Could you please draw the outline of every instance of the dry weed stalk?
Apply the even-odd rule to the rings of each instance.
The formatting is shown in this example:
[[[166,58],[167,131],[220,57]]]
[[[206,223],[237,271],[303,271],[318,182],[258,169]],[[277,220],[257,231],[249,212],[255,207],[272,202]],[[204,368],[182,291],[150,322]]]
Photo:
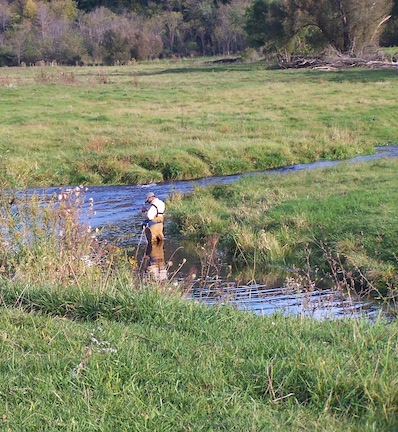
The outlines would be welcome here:
[[[35,193],[26,192],[13,195],[11,200],[9,193],[3,190],[0,195],[1,200],[0,213],[0,265],[1,275],[5,278],[25,282],[44,284],[79,284],[89,280],[102,280],[114,264],[120,254],[119,250],[106,242],[98,239],[97,232],[93,233],[90,224],[90,219],[94,213],[94,203],[91,198],[85,203],[86,188],[76,187],[77,188],[63,190],[59,194],[49,197]]]

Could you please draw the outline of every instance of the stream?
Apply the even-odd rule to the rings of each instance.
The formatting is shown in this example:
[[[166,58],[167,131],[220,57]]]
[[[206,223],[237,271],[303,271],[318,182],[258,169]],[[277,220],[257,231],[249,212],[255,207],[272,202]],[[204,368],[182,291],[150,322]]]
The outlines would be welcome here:
[[[319,319],[335,319],[343,317],[355,317],[362,315],[372,319],[385,312],[382,306],[376,301],[361,298],[336,290],[315,288],[310,291],[287,281],[285,276],[276,282],[269,283],[265,282],[260,284],[254,282],[238,283],[222,279],[219,274],[215,280],[209,276],[203,285],[203,278],[195,281],[195,275],[201,271],[201,262],[195,246],[184,242],[183,239],[170,237],[167,232],[168,221],[166,213],[165,228],[164,258],[166,263],[174,262],[167,270],[168,279],[177,285],[189,278],[193,279],[186,297],[210,304],[229,302],[238,308],[248,310],[260,315],[272,314],[276,312],[310,316]],[[226,184],[234,182],[244,176],[257,175],[261,172],[243,174],[208,178],[189,181],[177,181],[165,183],[128,186],[105,186],[89,187],[85,197],[93,199],[95,213],[88,222],[93,228],[100,228],[102,237],[122,248],[134,249],[138,252],[145,250],[145,241],[142,237],[142,217],[141,208],[149,191],[154,192],[156,196],[164,200],[175,191],[184,194],[192,192],[195,186],[208,186],[214,184]],[[322,168],[344,163],[364,162],[382,158],[398,158],[398,145],[375,148],[376,154],[357,157],[342,161],[323,160],[307,164],[294,165],[266,171],[267,174],[282,175],[289,172]],[[59,192],[60,188],[47,188],[46,193]]]

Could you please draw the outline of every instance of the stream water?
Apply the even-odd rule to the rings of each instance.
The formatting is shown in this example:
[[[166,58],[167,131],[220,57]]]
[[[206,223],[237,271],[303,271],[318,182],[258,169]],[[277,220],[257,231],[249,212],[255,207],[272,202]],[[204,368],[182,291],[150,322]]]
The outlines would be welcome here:
[[[279,312],[313,316],[319,319],[364,315],[373,318],[384,311],[378,302],[349,295],[340,291],[329,290],[315,288],[310,292],[298,286],[294,286],[282,279],[277,283],[239,283],[209,278],[203,286],[203,280],[196,282],[193,277],[192,289],[187,293],[187,297],[211,304],[227,301],[242,309],[250,310],[261,315]],[[95,215],[91,217],[89,222],[93,228],[101,228],[103,237],[123,248],[144,249],[145,241],[142,237],[142,218],[141,208],[148,192],[152,191],[160,198],[164,200],[175,191],[184,194],[191,192],[196,185],[207,186],[214,184],[224,184],[233,182],[244,176],[260,173],[256,173],[208,178],[191,181],[178,181],[166,183],[129,186],[101,186],[88,188],[87,197],[94,200]],[[199,271],[201,266],[199,255],[195,253],[195,245],[184,243],[182,239],[169,237],[167,233],[167,217],[165,223],[166,240],[164,244],[164,253],[165,261],[175,263],[168,270],[168,275],[177,284]],[[398,146],[388,146],[386,147],[377,147],[375,155],[361,156],[345,161],[331,161],[325,160],[307,164],[294,165],[267,171],[268,174],[282,175],[287,172],[316,169],[339,164],[369,161],[382,158],[398,158]],[[47,193],[59,192],[59,188],[47,189]],[[186,264],[180,266],[184,259]]]

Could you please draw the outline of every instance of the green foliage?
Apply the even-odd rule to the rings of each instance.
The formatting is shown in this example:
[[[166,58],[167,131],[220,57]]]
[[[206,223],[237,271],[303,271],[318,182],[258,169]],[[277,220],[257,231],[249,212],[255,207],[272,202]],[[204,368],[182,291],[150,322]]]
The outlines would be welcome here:
[[[391,18],[387,21],[385,30],[381,36],[381,42],[383,47],[389,47],[398,46],[398,2],[397,0],[394,0],[393,3],[394,4],[391,13]]]
[[[375,3],[371,0],[365,0],[359,3],[355,0],[339,1],[323,0],[319,1],[307,0],[302,0],[298,2],[294,0],[284,0],[282,3],[288,17],[286,25],[294,35],[298,30],[314,25],[318,27],[329,44],[338,51],[347,54],[359,56],[369,55],[370,49],[378,46],[380,34],[388,19],[393,5],[392,0],[381,0]]]
[[[14,2],[3,1],[0,34],[9,32],[5,46],[11,47],[13,56],[19,57],[18,62],[33,63],[40,61],[55,61],[65,64],[72,64],[66,46],[75,51],[77,61],[81,60],[88,64],[116,64],[134,59],[141,60],[161,57],[211,55],[235,55],[245,51],[249,45],[281,53],[315,54],[320,52],[326,42],[339,50],[367,56],[371,46],[375,51],[381,34],[383,44],[394,45],[397,14],[396,7],[392,10],[392,17],[388,20],[392,4],[391,0],[357,2],[352,0],[343,2],[303,0],[257,0],[253,3],[247,0],[213,1],[188,1],[172,2],[140,0],[82,0],[78,1],[70,0],[42,1],[25,0]],[[30,41],[23,41],[17,27],[28,23],[32,28]],[[71,45],[68,29],[73,29],[74,35],[81,43]],[[318,27],[317,34],[307,38],[307,27]],[[117,40],[110,41],[108,32],[117,33]],[[133,48],[130,57],[126,42]],[[64,50],[58,50],[58,44],[64,45]],[[111,46],[116,49],[113,57]]]
[[[2,46],[1,48],[0,46],[0,67],[9,66],[11,66],[15,64],[14,54],[13,53],[11,48]]]
[[[255,47],[263,47],[267,50],[273,49],[277,51],[284,49],[290,54],[299,54],[304,55],[320,53],[328,44],[338,51],[359,56],[369,55],[370,47],[378,46],[380,36],[388,21],[392,5],[391,0],[384,0],[377,3],[372,1],[362,2],[360,8],[357,1],[335,2],[327,0],[319,1],[306,0],[297,2],[289,0],[278,1],[264,0],[256,0],[248,10],[246,28],[248,44]],[[388,34],[393,27],[384,32],[384,40],[391,40]]]
[[[283,23],[286,17],[279,1],[263,0],[255,0],[251,6],[247,9],[247,20],[245,28],[247,35],[249,45],[259,48],[264,46],[269,51],[277,51],[284,47],[289,39],[289,35],[286,34]]]
[[[130,43],[129,39],[118,32],[114,30],[109,30],[104,34],[103,49],[103,56],[105,64],[110,65],[121,63],[126,63],[130,60],[131,56],[130,49]]]
[[[67,65],[75,66],[81,64],[82,58],[87,55],[87,51],[84,45],[83,39],[80,34],[77,33],[75,28],[72,27],[64,29],[64,30],[60,38],[56,39],[52,41],[53,47],[52,51],[46,54],[45,58],[54,60]]]
[[[35,63],[39,61],[56,61],[63,64],[72,64],[67,48],[75,51],[76,61],[84,61],[90,64],[117,64],[135,60],[141,61],[160,57],[183,56],[211,54],[219,53],[224,54],[236,53],[247,47],[243,34],[244,10],[247,0],[234,0],[229,4],[217,4],[213,2],[186,2],[170,5],[163,2],[134,1],[126,0],[95,2],[88,1],[60,0],[49,2],[37,2],[31,0],[16,3],[11,6],[4,4],[0,29],[0,34],[8,31],[8,40],[6,45],[11,47],[14,55],[18,57],[18,63]],[[28,41],[22,38],[19,27],[27,24],[31,27],[31,40],[32,50],[28,49]],[[77,44],[72,44],[68,29],[73,29],[75,38],[81,41]],[[63,45],[64,49],[59,51],[59,45]],[[61,52],[66,55],[60,57]]]
[[[60,19],[70,20],[72,21],[76,19],[78,14],[78,2],[75,0],[58,0],[54,1],[51,1],[49,6],[51,13],[55,16]]]
[[[387,23],[385,29],[381,35],[381,38],[380,43],[382,47],[397,47],[398,45],[398,18],[396,14],[395,17],[390,19]],[[395,49],[396,53],[397,49]]]

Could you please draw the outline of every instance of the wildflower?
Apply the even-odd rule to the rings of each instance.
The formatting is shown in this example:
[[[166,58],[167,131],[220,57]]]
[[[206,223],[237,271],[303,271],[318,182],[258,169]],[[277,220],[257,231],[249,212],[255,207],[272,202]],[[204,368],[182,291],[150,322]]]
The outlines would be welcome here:
[[[81,257],[81,261],[83,261],[88,267],[92,267],[93,263],[89,256],[88,255],[84,255],[86,256]]]
[[[107,348],[103,348],[99,351],[102,353],[117,353],[117,349],[109,347]]]

